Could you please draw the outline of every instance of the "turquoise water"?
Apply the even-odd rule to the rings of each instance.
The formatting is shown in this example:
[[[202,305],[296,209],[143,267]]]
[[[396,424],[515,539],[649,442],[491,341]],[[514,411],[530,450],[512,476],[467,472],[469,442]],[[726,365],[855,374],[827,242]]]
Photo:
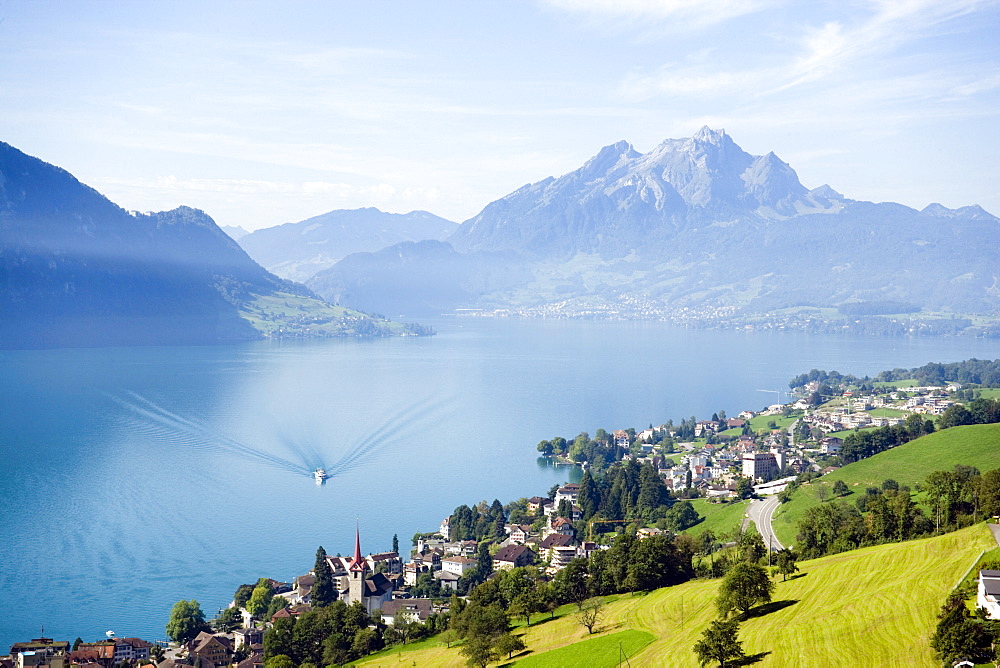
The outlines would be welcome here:
[[[308,570],[320,543],[332,554],[351,551],[356,518],[366,553],[389,549],[394,532],[405,550],[414,532],[432,530],[457,504],[543,494],[569,472],[539,464],[534,447],[539,440],[593,430],[635,427],[725,409],[729,414],[770,404],[792,376],[815,367],[864,374],[898,366],[1000,356],[1000,342],[959,338],[897,339],[682,330],[655,323],[598,323],[441,320],[436,337],[424,339],[266,343],[219,347],[0,352],[0,648],[44,634],[60,639],[103,637],[105,631],[160,640],[173,602],[196,597],[209,615],[228,603],[237,586],[264,576],[287,580]],[[318,487],[309,472],[320,465],[336,475]]]

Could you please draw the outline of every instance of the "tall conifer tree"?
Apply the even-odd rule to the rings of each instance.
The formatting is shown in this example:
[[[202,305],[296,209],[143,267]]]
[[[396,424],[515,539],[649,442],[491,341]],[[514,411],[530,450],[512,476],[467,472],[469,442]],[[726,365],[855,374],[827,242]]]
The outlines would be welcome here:
[[[326,558],[327,554],[322,546],[319,546],[316,555],[316,559],[314,568],[315,580],[311,595],[311,605],[316,608],[321,607],[325,607],[337,599],[337,593],[333,583],[332,572]]]

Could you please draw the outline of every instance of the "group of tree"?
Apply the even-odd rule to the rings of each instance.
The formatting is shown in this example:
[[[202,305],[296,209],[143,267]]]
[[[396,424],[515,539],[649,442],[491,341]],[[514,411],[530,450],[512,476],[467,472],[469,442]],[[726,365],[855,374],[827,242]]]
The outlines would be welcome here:
[[[471,540],[480,541],[487,539],[502,539],[506,536],[505,525],[507,521],[506,515],[503,505],[495,498],[492,503],[487,505],[485,501],[471,507],[464,504],[457,507],[450,516],[449,533],[450,540],[455,541]]]
[[[937,471],[930,474],[921,486],[933,514],[929,518],[913,500],[910,489],[891,480],[884,481],[881,487],[868,487],[852,504],[844,500],[821,503],[807,509],[798,525],[797,544],[802,555],[811,558],[844,551],[867,545],[901,541],[959,528],[1000,513],[1000,468],[981,474],[976,468],[958,465],[951,471]]]
[[[1000,422],[1000,400],[989,398],[979,398],[964,404],[957,403],[948,407],[940,417],[937,425],[940,430],[956,426],[980,424],[991,424]]]
[[[934,423],[918,414],[911,414],[902,424],[856,431],[846,436],[840,451],[840,456],[845,463],[850,463],[867,458],[935,431]]]
[[[265,661],[283,656],[289,658],[294,665],[311,664],[317,666],[342,664],[359,658],[384,647],[384,626],[377,624],[372,628],[373,621],[363,606],[358,602],[348,605],[338,600],[324,607],[316,608],[297,617],[278,618],[265,633],[263,640]]]
[[[636,519],[651,520],[664,518],[675,500],[652,464],[640,464],[634,460],[630,459],[615,464],[605,471],[594,474],[591,470],[585,471],[581,483],[577,502],[581,509],[584,521],[603,519],[616,521]]]
[[[540,441],[536,448],[544,456],[558,456],[579,463],[586,461],[590,467],[600,470],[621,459],[630,450],[622,448],[606,430],[598,429],[592,439],[588,432],[581,432],[571,441],[561,437]],[[625,431],[629,434],[629,443],[634,442],[635,430],[631,428]]]
[[[957,592],[953,592],[942,607],[937,626],[931,640],[931,645],[943,666],[954,666],[958,661],[969,660],[976,664],[991,664],[996,658],[994,650],[995,644],[1000,638],[1000,622],[989,620],[982,608],[971,614],[965,602],[965,596]]]
[[[941,386],[952,383],[980,385],[984,387],[1000,387],[1000,360],[980,360],[974,358],[964,361],[944,364],[938,363],[929,363],[923,366],[910,369],[897,368],[890,371],[882,371],[875,377],[875,381],[892,382],[910,379],[915,379],[920,386]]]

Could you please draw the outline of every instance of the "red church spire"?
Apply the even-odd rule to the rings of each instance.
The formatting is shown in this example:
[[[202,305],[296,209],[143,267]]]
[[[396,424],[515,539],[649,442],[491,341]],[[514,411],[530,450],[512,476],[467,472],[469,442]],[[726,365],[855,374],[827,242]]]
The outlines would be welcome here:
[[[356,524],[356,537],[355,550],[353,562],[350,568],[351,571],[360,570],[364,570],[366,565],[362,557],[360,546],[359,528]]]

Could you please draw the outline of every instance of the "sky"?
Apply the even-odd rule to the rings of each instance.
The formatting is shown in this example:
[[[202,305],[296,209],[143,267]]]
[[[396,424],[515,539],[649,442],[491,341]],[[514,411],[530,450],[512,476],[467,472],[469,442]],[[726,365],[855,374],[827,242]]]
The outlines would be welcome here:
[[[459,223],[524,184],[574,171],[603,147],[623,139],[645,153],[667,138],[689,137],[704,125],[723,130],[754,156],[773,151],[796,170],[805,187],[827,184],[852,199],[899,202],[919,209],[934,201],[953,208],[975,203],[1000,216],[1000,1],[952,0],[563,0],[299,2],[0,0],[0,141],[63,168],[128,210],[157,211],[185,205],[203,209],[219,223],[252,230],[311,217],[332,210],[373,206],[391,212],[426,210]]]

